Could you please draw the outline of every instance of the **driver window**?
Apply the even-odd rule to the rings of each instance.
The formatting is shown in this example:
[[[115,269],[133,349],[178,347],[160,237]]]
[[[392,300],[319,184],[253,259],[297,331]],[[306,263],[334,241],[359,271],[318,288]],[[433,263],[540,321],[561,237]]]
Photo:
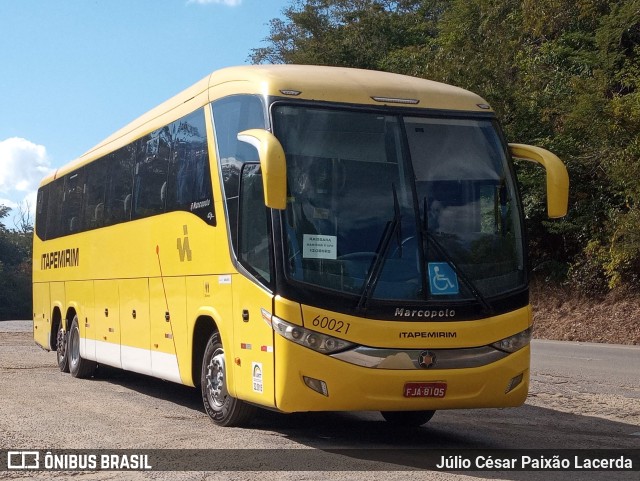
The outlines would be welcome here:
[[[239,202],[238,243],[239,259],[242,265],[259,278],[268,283],[270,282],[270,257],[267,208],[265,206],[262,179],[259,163],[245,163],[241,169]]]
[[[215,101],[212,105],[216,142],[223,185],[225,202],[227,209],[233,249],[238,253],[237,244],[238,192],[241,168],[245,162],[255,162],[259,159],[257,150],[252,146],[237,139],[237,134],[242,131],[255,128],[265,128],[265,120],[262,102],[258,97],[247,95],[237,95]]]

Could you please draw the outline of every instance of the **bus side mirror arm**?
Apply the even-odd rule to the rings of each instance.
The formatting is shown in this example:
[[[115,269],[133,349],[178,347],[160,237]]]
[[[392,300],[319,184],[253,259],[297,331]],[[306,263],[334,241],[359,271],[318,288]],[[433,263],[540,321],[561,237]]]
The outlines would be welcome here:
[[[284,151],[278,139],[272,134],[266,130],[260,129],[251,129],[240,132],[237,136],[238,140],[249,144],[255,147],[258,151],[261,169],[265,200],[265,205],[270,208],[282,210],[286,209],[286,161]]]
[[[514,158],[522,159],[540,164],[545,168],[546,173],[547,210],[549,218],[556,218],[563,217],[567,214],[568,206],[569,178],[567,170],[562,161],[554,154],[542,148],[521,144],[509,143],[509,150],[511,154]]]

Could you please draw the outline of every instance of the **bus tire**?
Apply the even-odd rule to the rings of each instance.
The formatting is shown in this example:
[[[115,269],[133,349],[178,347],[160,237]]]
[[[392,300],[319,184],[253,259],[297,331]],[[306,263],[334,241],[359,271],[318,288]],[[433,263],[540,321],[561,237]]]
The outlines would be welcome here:
[[[97,366],[96,362],[82,358],[80,354],[80,336],[77,316],[74,316],[68,338],[67,356],[68,358],[69,370],[72,376],[78,378],[88,378],[93,375]]]
[[[381,414],[388,423],[398,427],[418,427],[428,422],[432,418],[435,413],[435,410],[426,410],[422,411],[382,411]]]
[[[61,321],[58,329],[56,337],[56,350],[57,364],[61,372],[69,373],[68,350],[68,339],[67,330],[66,332],[63,325]]]
[[[220,426],[243,426],[248,424],[256,411],[255,407],[230,395],[227,390],[226,364],[224,351],[218,332],[214,332],[209,340],[204,353],[201,374],[201,388],[203,403],[206,411],[214,423]]]

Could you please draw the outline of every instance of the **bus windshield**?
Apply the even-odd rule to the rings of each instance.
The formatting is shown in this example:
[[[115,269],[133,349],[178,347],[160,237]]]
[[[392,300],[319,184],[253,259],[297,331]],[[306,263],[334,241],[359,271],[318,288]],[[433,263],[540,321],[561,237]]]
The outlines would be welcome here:
[[[417,116],[309,106],[276,105],[273,111],[274,130],[287,155],[288,203],[283,215],[284,270],[288,281],[351,294],[362,304],[377,300],[452,301],[476,300],[486,304],[485,300],[523,287],[525,282],[522,223],[514,181],[496,125],[490,117]]]

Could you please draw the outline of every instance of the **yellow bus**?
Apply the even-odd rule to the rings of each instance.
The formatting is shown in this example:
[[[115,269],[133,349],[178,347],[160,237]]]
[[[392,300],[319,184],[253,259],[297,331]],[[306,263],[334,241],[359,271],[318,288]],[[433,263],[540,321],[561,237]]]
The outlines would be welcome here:
[[[389,73],[330,67],[280,65],[235,67],[217,71],[131,123],[42,181],[38,192],[33,261],[34,339],[43,348],[56,351],[59,369],[79,378],[91,377],[98,365],[112,366],[200,388],[205,409],[216,425],[246,425],[259,407],[283,412],[377,410],[390,422],[402,425],[422,425],[439,409],[518,406],[526,400],[529,380],[531,324],[523,214],[511,157],[534,161],[546,167],[548,216],[561,218],[567,210],[568,174],[560,159],[544,149],[505,142],[492,108],[479,96],[453,86]]]

